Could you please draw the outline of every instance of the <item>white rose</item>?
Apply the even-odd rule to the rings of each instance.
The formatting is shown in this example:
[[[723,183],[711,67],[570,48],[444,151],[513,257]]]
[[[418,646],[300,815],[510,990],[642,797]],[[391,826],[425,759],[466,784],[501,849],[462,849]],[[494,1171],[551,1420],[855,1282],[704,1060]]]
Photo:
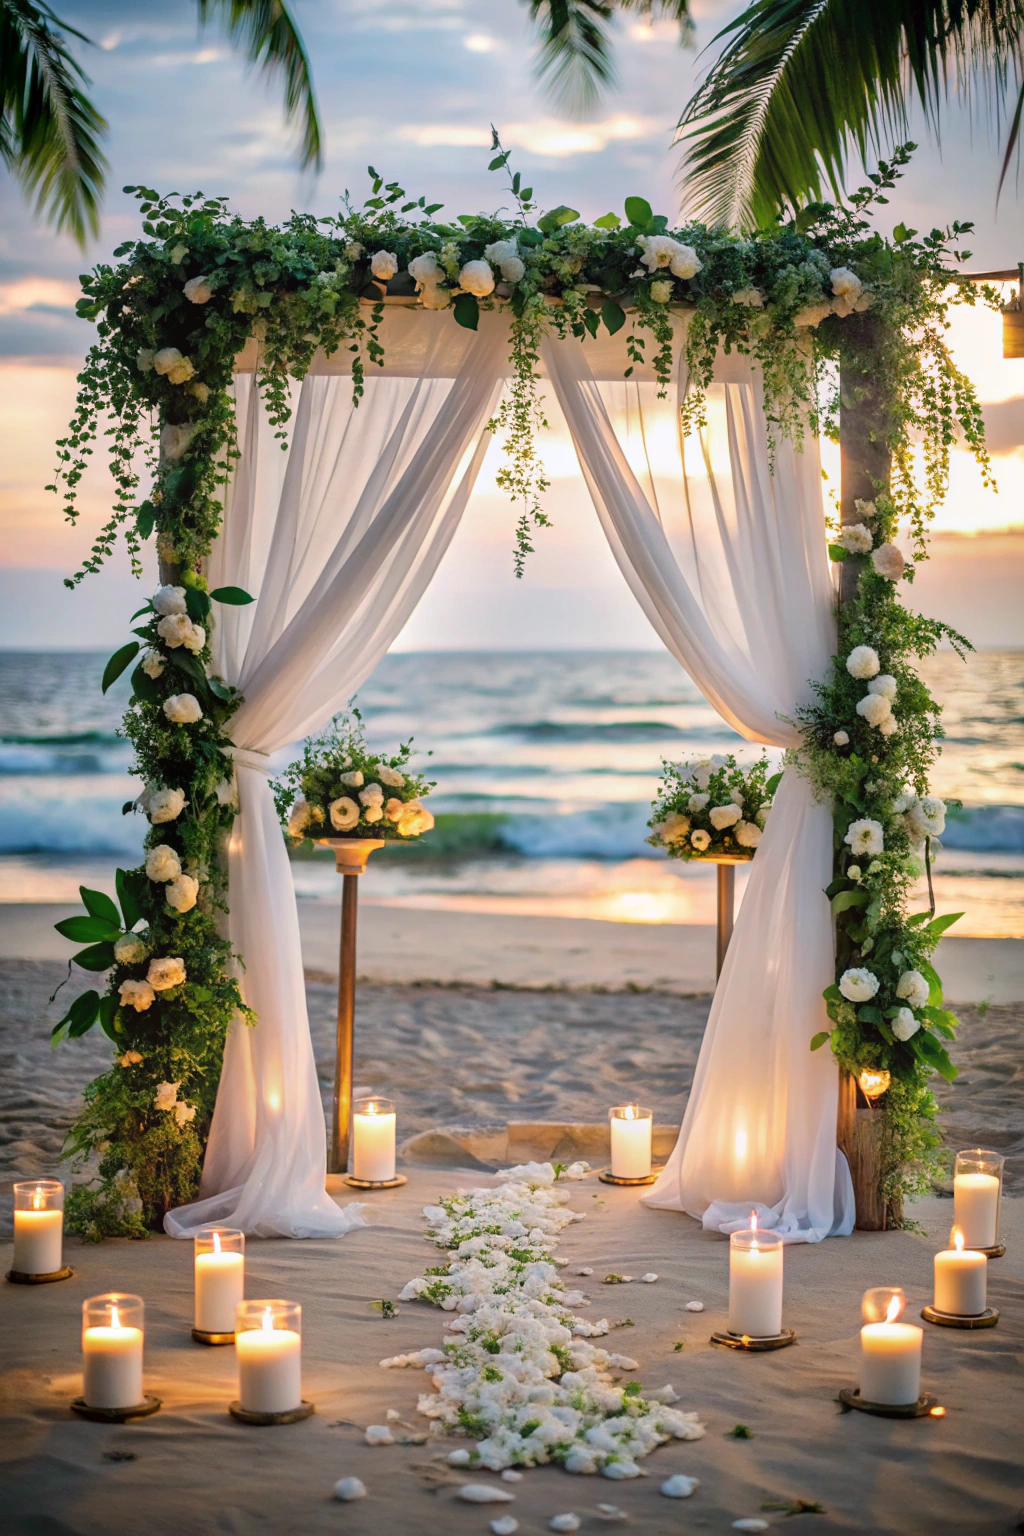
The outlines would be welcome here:
[[[287,824],[289,833],[294,837],[301,837],[305,832],[310,822],[310,807],[305,798],[300,796],[294,802],[290,811]]]
[[[356,825],[360,816],[360,808],[356,801],[347,796],[343,796],[332,802],[329,807],[329,815],[332,826],[338,831],[345,831]]]
[[[669,264],[670,270],[675,277],[685,280],[689,280],[699,272],[703,266],[694,249],[684,244],[678,244]]]
[[[181,1082],[165,1082],[159,1085],[154,1096],[154,1107],[164,1112],[172,1112],[177,1101],[177,1093]]]
[[[237,797],[236,786],[233,778],[225,778],[218,781],[214,791],[218,804],[223,807],[233,806],[237,805]]]
[[[690,818],[677,812],[672,812],[660,822],[655,824],[652,829],[667,844],[682,838],[689,831],[691,823]]]
[[[854,500],[854,508],[864,522],[871,522],[877,517],[877,509],[875,501],[856,498]]]
[[[829,275],[833,294],[839,297],[848,298],[852,301],[858,297],[862,290],[862,282],[850,269],[841,267],[832,270]]]
[[[168,376],[186,361],[179,349],[175,347],[165,347],[154,352],[153,359],[153,366],[157,373],[164,376]]]
[[[859,865],[853,864],[847,868],[847,874],[849,878],[857,882],[861,881],[862,875],[862,871]]]
[[[909,1007],[902,1007],[890,1022],[890,1027],[895,1038],[901,1041],[908,1041],[922,1026]]]
[[[391,822],[399,822],[404,814],[406,809],[406,803],[396,797],[389,798],[384,807],[384,813]]]
[[[710,846],[711,840],[710,835],[704,829],[697,829],[690,834],[690,842],[692,846],[696,851],[701,852],[705,851]]]
[[[871,291],[864,289],[854,303],[853,307],[856,312],[864,312],[871,308],[874,302],[874,295]]]
[[[420,288],[434,285],[442,281],[445,274],[438,261],[436,254],[432,252],[426,252],[414,258],[409,264],[408,271]]]
[[[181,458],[187,450],[194,430],[194,423],[176,424],[167,423],[160,431],[160,452],[163,459],[173,463]]]
[[[155,350],[150,348],[138,349],[136,356],[136,365],[141,372],[146,373],[154,370],[154,364]]]
[[[169,253],[170,262],[175,265],[180,265],[188,254],[188,247],[180,242],[173,246]]]
[[[870,680],[868,684],[868,693],[882,695],[891,701],[895,698],[898,686],[896,678],[889,674],[879,674]]]
[[[872,857],[881,853],[884,847],[884,830],[881,823],[868,817],[852,822],[843,838],[854,855]]]
[[[483,253],[486,260],[493,265],[500,266],[505,261],[518,256],[518,248],[515,240],[499,240],[486,246]]]
[[[210,386],[202,382],[192,382],[189,387],[189,393],[195,397],[202,405],[209,399],[211,392]]]
[[[383,281],[389,280],[395,276],[398,270],[398,261],[396,256],[390,252],[382,250],[374,254],[371,258],[371,272],[374,277]]]
[[[678,244],[672,237],[665,235],[644,236],[637,237],[637,244],[641,247],[642,253],[640,260],[650,271],[669,267],[672,257],[678,253]]]
[[[873,541],[871,531],[862,523],[846,525],[842,528],[836,541],[842,548],[851,553],[866,553],[871,550]]]
[[[179,957],[154,958],[150,961],[147,973],[147,979],[151,987],[156,991],[167,990],[182,984],[186,981],[187,975],[183,960]]]
[[[818,303],[805,306],[794,315],[794,325],[799,328],[815,328],[832,313],[832,307],[830,301],[823,301]]]
[[[737,843],[742,847],[757,848],[762,838],[762,830],[755,822],[741,821],[736,825],[735,834]]]
[[[770,811],[770,806],[762,806],[758,811],[755,819],[758,826],[764,831]]]
[[[742,818],[741,808],[735,804],[731,803],[726,805],[712,807],[708,814],[713,826],[716,830],[721,831],[733,826]]]
[[[670,279],[658,279],[651,283],[650,293],[652,301],[658,304],[666,304],[670,302],[673,292],[673,286]]]
[[[867,721],[869,725],[876,727],[891,716],[892,708],[889,698],[884,695],[868,693],[858,701],[856,708],[858,714]]]
[[[148,813],[152,824],[166,823],[178,819],[187,802],[183,791],[177,788],[171,788],[150,792],[148,803]]]
[[[516,255],[512,255],[501,261],[500,266],[501,275],[506,282],[514,284],[520,281],[525,274],[525,263]]]
[[[144,673],[149,677],[154,680],[163,674],[166,665],[158,651],[151,649],[145,652],[140,664]]]
[[[843,730],[837,730],[833,736],[833,741],[835,745],[841,747],[849,744],[850,739],[848,733]]]
[[[190,1122],[194,1119],[196,1112],[195,1106],[180,1101],[173,1106],[173,1113],[175,1121],[179,1128]]]
[[[151,881],[160,882],[175,880],[181,873],[181,865],[178,853],[168,845],[160,844],[148,851],[145,863],[146,874]]]
[[[210,284],[210,279],[205,276],[197,276],[187,281],[184,286],[183,291],[190,302],[199,305],[207,303],[213,297],[213,290]]]
[[[692,812],[700,812],[707,806],[710,796],[705,793],[691,795],[688,800],[687,807]]]
[[[196,723],[203,718],[203,712],[197,700],[191,693],[169,696],[163,703],[163,711],[168,721],[174,724],[184,725]]]
[[[694,769],[690,775],[698,790],[703,791],[707,789],[710,779],[712,770],[708,765],[702,764]]]
[[[138,1052],[133,1050],[129,1050],[116,1058],[119,1066],[125,1068],[142,1063],[143,1059],[142,1055]]]
[[[494,291],[495,279],[491,266],[485,260],[473,260],[466,263],[462,268],[459,275],[459,282],[462,289],[479,297],[485,297]]]
[[[193,653],[198,653],[203,649],[206,639],[205,629],[200,625],[196,624],[185,614],[178,613],[164,617],[157,624],[158,635],[171,650],[183,646]]]
[[[354,770],[340,775],[340,781],[344,786],[352,788],[358,788],[364,784],[364,776],[361,770]]]
[[[364,807],[373,804],[381,805],[384,800],[384,791],[378,783],[372,783],[359,792],[358,799]]]
[[[169,883],[165,889],[165,897],[168,905],[180,914],[188,912],[196,905],[199,889],[199,882],[195,877],[182,873],[178,878]]]
[[[946,803],[938,796],[924,796],[909,807],[907,817],[908,824],[914,832],[921,836],[940,836],[945,829],[946,815]]]
[[[869,970],[862,968],[851,968],[844,972],[839,982],[840,991],[845,998],[852,1002],[867,1002],[877,994],[880,984],[876,976]]]
[[[887,738],[897,733],[899,729],[899,725],[895,716],[891,714],[882,720],[878,727],[879,732],[882,736]]]
[[[377,776],[383,784],[393,788],[405,787],[406,777],[398,770],[386,765],[382,764],[378,766]]]
[[[732,303],[744,307],[763,309],[764,297],[760,290],[754,287],[749,287],[735,291],[732,297]]]
[[[357,241],[351,240],[346,243],[344,250],[345,258],[351,262],[356,262],[364,255],[364,247]]]
[[[441,286],[429,285],[422,288],[420,294],[420,301],[425,309],[433,311],[440,311],[449,307],[452,301],[452,295],[450,290]]]
[[[876,675],[880,670],[880,662],[877,654],[870,646],[862,645],[854,648],[846,659],[846,669],[851,676],[858,679],[867,679]]]
[[[398,830],[404,836],[418,836],[434,827],[435,822],[433,814],[416,802],[409,802],[406,808],[406,813],[398,824]]]
[[[732,803],[742,808],[745,797],[744,790],[737,786],[730,791],[730,799]]]
[[[384,811],[380,802],[373,802],[367,806],[364,812],[364,819],[371,824],[382,820],[384,816]]]
[[[125,980],[119,986],[119,997],[121,1005],[125,1007],[131,1007],[139,1012],[149,1010],[155,998],[155,993],[149,982],[145,980]]]
[[[152,607],[157,614],[162,616],[182,614],[186,614],[186,591],[183,586],[163,585],[156,590],[152,599]]]
[[[116,962],[120,964],[129,965],[141,963],[148,955],[148,948],[142,936],[132,932],[122,934],[114,943],[114,954]]]
[[[843,295],[832,299],[830,307],[832,313],[844,318],[853,313],[856,307],[855,300],[849,296]]]
[[[896,987],[896,996],[907,1003],[912,1008],[918,1008],[927,1005],[930,994],[930,986],[925,977],[918,970],[910,970],[901,974]]]
[[[898,580],[903,574],[906,562],[901,550],[894,543],[886,543],[873,550],[871,557],[871,562],[876,572],[887,580],[894,581]]]

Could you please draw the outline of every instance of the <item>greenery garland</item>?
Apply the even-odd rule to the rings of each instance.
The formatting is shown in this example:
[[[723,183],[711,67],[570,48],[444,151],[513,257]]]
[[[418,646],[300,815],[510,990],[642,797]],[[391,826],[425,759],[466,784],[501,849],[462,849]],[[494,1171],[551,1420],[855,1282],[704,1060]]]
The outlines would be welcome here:
[[[955,429],[984,461],[980,411],[969,381],[954,367],[943,338],[951,297],[974,302],[975,290],[948,265],[969,225],[954,224],[921,237],[899,225],[889,241],[873,231],[866,215],[892,184],[911,148],[901,150],[844,208],[823,204],[748,237],[694,223],[675,230],[640,197],[589,225],[564,206],[541,215],[494,133],[492,170],[509,174],[513,211],[436,220],[441,205],[410,197],[371,168],[372,196],[325,219],[296,213],[278,228],[230,214],[225,198],[167,196],[136,187],[144,232],[83,278],[78,314],[98,323],[53,485],[74,522],[78,484],[103,432],[116,488],[113,512],[72,584],[100,568],[122,532],[137,572],[143,544],[155,534],[163,586],[135,616],[143,622],[107,665],[104,688],[134,662],[126,729],[147,789],[131,809],[148,814],[147,866],[118,876],[121,911],[98,893],[82,891],[87,913],[66,936],[89,941],[78,963],[109,973],[106,990],[77,1000],[56,1031],[80,1036],[98,1020],[118,1047],[118,1064],[91,1085],[69,1149],[82,1158],[100,1155],[99,1184],[72,1197],[71,1222],[94,1235],[157,1225],[168,1207],[193,1197],[215,1093],[225,1028],[241,1007],[236,961],[220,931],[224,905],[223,845],[232,821],[230,718],[240,700],[211,670],[209,635],[215,603],[252,600],[234,588],[209,593],[203,569],[222,516],[223,490],[237,449],[231,388],[234,359],[252,337],[258,341],[257,385],[271,421],[286,435],[292,381],[303,377],[317,352],[349,351],[355,403],[384,355],[380,335],[385,299],[417,302],[475,330],[481,311],[501,306],[509,313],[511,383],[492,426],[506,437],[502,482],[517,503],[516,570],[543,525],[546,479],[534,439],[543,420],[537,364],[544,331],[583,338],[625,330],[628,375],[648,364],[665,392],[678,362],[675,315],[690,313],[683,344],[690,383],[681,409],[685,428],[699,427],[718,349],[748,351],[762,369],[766,413],[773,435],[838,430],[838,360],[865,356],[863,317],[869,310],[884,343],[871,362],[888,406],[893,473],[874,504],[873,544],[908,519],[916,558],[923,558],[926,521],[944,490]],[[909,786],[922,797],[936,710],[909,665],[946,631],[905,614],[892,582],[865,570],[859,598],[842,617],[841,659],[858,643],[873,644],[896,685],[897,735],[878,741],[856,713],[841,661],[806,719],[802,767],[837,804],[837,836],[844,838],[851,814],[873,808],[891,832],[876,868],[857,883],[841,850],[836,877],[857,884],[834,891],[842,959],[898,954],[921,973],[937,929],[904,919],[912,851],[885,808]],[[878,1018],[834,999],[833,1050],[849,1065],[888,1054],[918,1124],[921,1071],[943,1061],[925,1042],[944,1022],[922,1012],[922,1039],[907,1052],[888,1039],[884,991]],[[853,727],[851,752],[835,750],[836,720]],[[925,474],[914,476],[911,425],[919,434]]]

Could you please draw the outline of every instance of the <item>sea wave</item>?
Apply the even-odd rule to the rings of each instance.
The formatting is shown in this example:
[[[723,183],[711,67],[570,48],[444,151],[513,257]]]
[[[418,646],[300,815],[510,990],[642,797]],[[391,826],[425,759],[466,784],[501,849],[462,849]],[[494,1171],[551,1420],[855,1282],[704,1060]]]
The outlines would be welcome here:
[[[727,733],[719,732],[705,724],[689,729],[661,721],[565,722],[539,720],[531,722],[508,722],[493,726],[484,734],[494,737],[514,738],[529,741],[583,742],[591,741],[613,743],[645,742],[665,740],[702,740],[724,738]]]
[[[1024,807],[1008,805],[966,807],[949,812],[946,827],[941,839],[943,846],[952,849],[976,852],[1001,852],[1024,853]]]
[[[29,803],[10,801],[0,804],[0,854],[54,853],[67,855],[106,854],[138,858],[146,825],[138,816],[121,816],[122,801],[103,796],[81,796],[70,802],[53,799],[34,799]]]

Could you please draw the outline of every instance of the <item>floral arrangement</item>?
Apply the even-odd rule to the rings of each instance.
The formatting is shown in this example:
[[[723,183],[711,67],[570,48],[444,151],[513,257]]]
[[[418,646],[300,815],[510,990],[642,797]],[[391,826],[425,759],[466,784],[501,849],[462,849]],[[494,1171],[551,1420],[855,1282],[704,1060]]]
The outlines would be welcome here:
[[[322,734],[305,741],[302,757],[280,776],[274,786],[276,805],[293,843],[320,837],[343,837],[405,841],[416,839],[434,826],[434,816],[421,802],[434,785],[408,769],[413,743],[403,743],[394,757],[370,752],[366,746],[359,711],[354,709],[351,717],[337,716]]]
[[[423,1299],[456,1316],[446,1325],[451,1336],[444,1345],[382,1360],[384,1368],[419,1367],[429,1371],[435,1391],[420,1396],[417,1410],[442,1430],[473,1437],[476,1447],[451,1452],[452,1464],[490,1469],[558,1463],[567,1471],[625,1479],[642,1475],[638,1461],[669,1439],[694,1440],[705,1435],[696,1415],[669,1406],[679,1399],[671,1385],[646,1395],[637,1380],[619,1384],[619,1373],[637,1369],[637,1361],[587,1342],[610,1332],[608,1320],[588,1322],[571,1309],[587,1304],[582,1292],[565,1290],[554,1255],[559,1233],[584,1217],[568,1209],[568,1195],[556,1186],[558,1174],[551,1164],[532,1163],[497,1174],[498,1186],[461,1192],[425,1209],[428,1239],[449,1255],[448,1261],[407,1284],[399,1300]],[[574,1164],[563,1173],[569,1180],[585,1178],[586,1164]]]
[[[664,848],[670,857],[713,861],[725,855],[732,859],[752,859],[763,834],[772,798],[782,773],[770,777],[767,754],[746,768],[738,765],[734,755],[715,755],[689,763],[675,764],[663,759],[663,780],[652,809],[650,845]]]
[[[62,1022],[71,1036],[99,1021],[118,1045],[143,1057],[96,1079],[69,1144],[74,1152],[103,1151],[99,1189],[89,1192],[91,1230],[134,1231],[139,1218],[120,1215],[141,1202],[142,1221],[157,1226],[165,1207],[194,1197],[227,1023],[239,1007],[233,959],[217,928],[225,897],[219,853],[233,816],[225,755],[237,696],[211,670],[210,635],[217,603],[253,600],[235,589],[209,592],[203,569],[222,516],[223,490],[237,450],[231,387],[234,359],[252,337],[258,341],[257,385],[279,435],[288,432],[290,380],[303,378],[317,350],[350,352],[354,401],[384,354],[379,330],[386,301],[419,304],[473,330],[482,310],[503,306],[509,317],[509,386],[490,427],[503,431],[506,457],[500,478],[517,508],[515,561],[520,572],[535,530],[548,522],[542,503],[547,481],[535,442],[543,420],[538,351],[545,332],[585,338],[625,331],[626,376],[646,362],[666,389],[684,348],[690,384],[682,409],[684,429],[697,426],[719,348],[747,351],[760,366],[769,428],[798,440],[805,430],[838,431],[840,366],[863,365],[886,404],[891,477],[878,491],[871,552],[884,564],[878,532],[906,518],[920,559],[928,516],[946,488],[950,445],[957,433],[983,458],[982,416],[970,382],[955,367],[945,344],[946,314],[953,300],[974,303],[977,291],[951,264],[970,256],[957,245],[972,226],[958,222],[920,237],[901,224],[885,239],[869,222],[910,153],[907,145],[843,205],[817,204],[762,231],[737,233],[692,222],[674,228],[640,196],[589,224],[565,205],[541,213],[495,133],[490,169],[509,178],[505,208],[440,220],[441,204],[414,198],[370,168],[371,196],[322,218],[297,213],[279,227],[231,214],[225,199],[136,189],[143,231],[83,278],[78,314],[98,326],[52,486],[74,522],[79,484],[102,433],[116,490],[111,516],[71,584],[100,569],[122,533],[136,572],[144,543],[154,538],[163,585],[138,614],[137,639],[120,648],[106,668],[104,688],[134,662],[125,731],[135,745],[138,768],[153,795],[181,794],[181,809],[166,821],[151,820],[146,852],[163,843],[178,856],[182,875],[155,881],[141,868],[126,874],[148,928],[151,957],[181,960],[184,974],[173,986],[155,989],[141,960],[127,971],[105,958],[109,989]],[[844,645],[871,644],[890,675],[902,678],[888,602],[844,620]],[[809,770],[825,782],[823,725],[808,721]],[[191,1120],[155,1103],[164,1084],[177,1084],[174,1102],[196,1107]],[[148,1008],[120,998],[124,980],[154,988]],[[895,716],[916,700],[907,667]],[[861,715],[851,725],[900,751]],[[926,794],[920,768],[908,768],[905,782]],[[690,316],[681,344],[672,318],[680,312]],[[872,563],[869,583],[892,581]],[[177,801],[157,800],[158,817]]]

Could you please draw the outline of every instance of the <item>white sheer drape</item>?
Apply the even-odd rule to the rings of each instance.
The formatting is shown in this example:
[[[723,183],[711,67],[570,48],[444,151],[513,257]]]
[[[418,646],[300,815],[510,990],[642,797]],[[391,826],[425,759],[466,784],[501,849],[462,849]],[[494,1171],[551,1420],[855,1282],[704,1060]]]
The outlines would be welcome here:
[[[244,963],[242,991],[258,1017],[253,1028],[236,1021],[229,1034],[199,1200],[167,1216],[166,1231],[182,1238],[209,1221],[222,1221],[259,1236],[335,1236],[363,1222],[356,1205],[340,1210],[326,1193],[325,1128],[308,1025],[297,913],[288,860],[262,759],[319,727],[347,702],[394,640],[428,584],[458,524],[486,446],[486,424],[500,392],[507,354],[507,328],[499,315],[486,316],[478,334],[459,328],[448,315],[420,313],[415,347],[388,346],[386,370],[368,369],[365,397],[355,410],[344,354],[302,382],[286,456],[268,426],[250,375],[236,378],[241,457],[231,484],[224,525],[211,559],[211,586],[241,585],[258,599],[250,608],[217,611],[215,669],[245,695],[233,722],[239,809],[229,848],[229,937]]]
[[[834,647],[832,600],[822,529],[820,465],[812,439],[800,453],[787,441],[778,442],[772,473],[759,379],[744,357],[720,358],[703,449],[702,475],[687,475],[678,412],[680,382],[660,401],[654,382],[594,379],[583,343],[550,341],[543,358],[571,432],[581,467],[619,567],[658,634],[722,716],[748,740],[780,746],[797,744],[799,734],[783,719],[810,698],[809,680],[822,677]],[[827,1024],[821,994],[832,979],[832,921],[823,888],[831,878],[831,817],[798,776],[785,774],[755,862],[713,1004],[678,1144],[646,1202],[702,1217],[706,1228],[726,1231],[749,1222],[751,1208],[790,1241],[812,1241],[853,1229],[853,1197],[848,1168],[836,1148],[837,1069],[827,1053],[809,1051],[810,1037]]]

